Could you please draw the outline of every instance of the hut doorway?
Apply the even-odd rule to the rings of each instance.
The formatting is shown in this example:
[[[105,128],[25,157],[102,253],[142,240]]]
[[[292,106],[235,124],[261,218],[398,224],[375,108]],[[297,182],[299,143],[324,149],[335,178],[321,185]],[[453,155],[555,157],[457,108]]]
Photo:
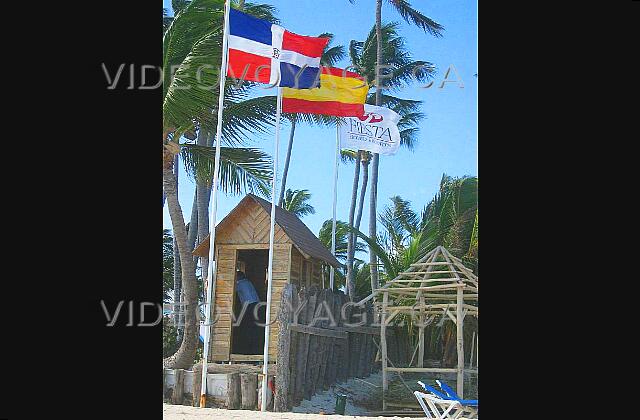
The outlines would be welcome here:
[[[243,307],[236,293],[234,298],[233,309],[236,321],[232,327],[232,334],[231,353],[239,355],[263,355],[264,339],[264,327],[266,312],[268,253],[268,249],[237,250],[237,269],[243,271],[254,286],[260,301],[256,306],[257,320],[253,310],[247,309],[242,313]]]

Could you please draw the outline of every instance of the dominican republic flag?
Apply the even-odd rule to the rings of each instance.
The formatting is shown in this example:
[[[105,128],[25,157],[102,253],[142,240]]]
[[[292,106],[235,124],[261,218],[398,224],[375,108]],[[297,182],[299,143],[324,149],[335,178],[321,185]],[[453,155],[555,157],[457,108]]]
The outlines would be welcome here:
[[[231,8],[229,19],[230,23],[228,45],[228,65],[227,76],[239,79],[298,89],[308,89],[318,87],[320,83],[320,59],[329,39],[297,35],[267,21],[259,19]]]

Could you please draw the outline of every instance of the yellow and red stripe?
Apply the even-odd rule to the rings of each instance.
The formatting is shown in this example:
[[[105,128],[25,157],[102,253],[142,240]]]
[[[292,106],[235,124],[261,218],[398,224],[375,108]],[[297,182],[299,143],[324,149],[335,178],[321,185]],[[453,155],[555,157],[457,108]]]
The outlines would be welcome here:
[[[320,88],[304,89],[283,88],[282,111],[288,113],[301,113],[318,114],[347,117],[352,116],[362,116],[364,112],[364,105],[368,91],[368,87],[360,75],[338,68],[322,67],[320,75]]]

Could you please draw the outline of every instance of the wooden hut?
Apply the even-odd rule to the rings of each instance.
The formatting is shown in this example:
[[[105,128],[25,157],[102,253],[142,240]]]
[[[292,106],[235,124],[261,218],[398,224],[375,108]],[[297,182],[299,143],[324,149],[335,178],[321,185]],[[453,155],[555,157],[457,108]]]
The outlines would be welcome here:
[[[234,322],[242,309],[235,293],[235,270],[242,270],[253,283],[262,302],[266,302],[271,203],[249,193],[216,227],[215,249],[216,269],[216,284],[213,293],[214,311],[213,316],[214,324],[211,331],[211,346],[210,361],[262,361],[264,335],[253,337],[253,347],[250,352],[239,344],[245,341],[237,339],[243,334],[243,327]],[[271,320],[276,321],[283,288],[287,284],[292,283],[299,287],[315,285],[328,287],[328,279],[322,279],[322,264],[340,267],[340,263],[298,217],[276,205]],[[278,322],[271,325],[270,334],[269,359],[275,362],[278,342]],[[206,257],[209,252],[209,236],[192,253],[197,256]]]

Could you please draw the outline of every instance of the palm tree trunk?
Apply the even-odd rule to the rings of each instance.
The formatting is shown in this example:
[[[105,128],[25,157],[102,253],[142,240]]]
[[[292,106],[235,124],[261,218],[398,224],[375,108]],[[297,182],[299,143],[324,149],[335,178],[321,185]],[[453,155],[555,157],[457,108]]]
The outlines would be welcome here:
[[[163,167],[163,185],[166,196],[167,204],[172,224],[173,235],[178,247],[181,263],[185,323],[184,337],[178,351],[173,355],[163,360],[163,368],[184,369],[192,366],[198,341],[198,326],[196,316],[198,290],[192,256],[187,243],[187,233],[182,210],[179,204],[174,173],[170,167]]]
[[[194,193],[194,199],[192,204],[190,221],[187,227],[187,245],[190,252],[192,252],[195,247],[195,243],[197,238],[197,193]],[[177,246],[174,237],[174,302],[181,302],[182,298],[181,265]],[[177,315],[177,321],[178,325],[177,332],[177,342],[180,343],[182,341],[184,329],[184,313],[181,307],[176,307]],[[197,257],[193,257],[194,267],[194,271],[197,261]]]
[[[211,186],[198,182],[196,185],[197,203],[198,227],[197,242],[200,243],[205,240],[205,239],[209,233],[209,201],[211,193]],[[208,257],[200,257],[200,264],[202,276],[205,277],[208,269]]]
[[[181,339],[180,307],[176,305],[180,302],[181,284],[181,267],[179,254],[177,242],[174,236],[173,241],[173,256],[174,262],[173,285],[173,299],[174,305],[173,307],[174,325],[177,329],[178,333],[178,343]]]
[[[208,183],[203,180],[196,180],[197,210],[198,218],[197,243],[201,243],[209,233],[209,204],[212,186],[211,182]],[[210,147],[213,142],[213,136],[209,136],[205,130],[201,129],[198,134],[197,143],[199,145],[209,146]],[[208,271],[208,257],[200,257],[200,264],[203,279]]]
[[[347,246],[347,287],[348,295],[352,301],[355,297],[355,282],[353,269],[355,249],[353,241],[355,235],[351,230],[348,235]],[[355,165],[355,169],[350,208],[349,213],[349,227],[353,229],[354,223],[355,209],[356,205],[360,171],[360,165],[362,152],[358,151]]]
[[[282,207],[284,199],[287,177],[291,154],[295,131],[296,126],[296,122],[294,119],[291,124],[291,130],[289,139],[287,152],[281,184],[280,191],[278,206]]]
[[[360,194],[357,213],[354,228],[359,231],[362,217],[363,211],[364,202],[367,188],[369,176],[369,172],[368,168],[370,161],[366,158],[362,160],[363,171],[362,188]],[[353,243],[353,247],[355,248],[355,244],[358,238],[354,237]]]
[[[369,237],[375,240],[377,237],[377,189],[378,177],[379,155],[374,152],[372,161],[371,178],[370,208],[369,223]],[[376,32],[377,62],[378,66],[382,65],[382,43],[381,16],[382,0],[377,0],[376,5]],[[377,263],[377,257],[370,246],[370,262],[371,282],[373,290],[379,286]],[[381,101],[381,86],[378,73],[380,69],[376,68],[376,105],[379,106]]]
[[[181,283],[181,268],[178,248],[176,240],[174,235],[173,242],[173,258],[174,262],[173,285],[173,301],[175,305],[180,301]],[[177,305],[173,307],[174,325],[178,332],[177,336],[178,344],[181,340],[180,325],[180,309]],[[179,157],[177,154],[174,158],[173,169],[176,185],[176,192],[178,191],[179,179]],[[163,192],[163,198],[166,196]]]
[[[363,172],[362,189],[361,189],[356,220],[354,228],[357,230],[360,230],[360,225],[362,217],[365,197],[367,186],[368,184],[369,172],[368,168],[369,164],[369,160],[365,158],[362,162],[363,166]],[[354,237],[352,246],[355,250],[355,245],[358,237]],[[372,291],[375,290],[376,286],[372,279],[371,281]]]

